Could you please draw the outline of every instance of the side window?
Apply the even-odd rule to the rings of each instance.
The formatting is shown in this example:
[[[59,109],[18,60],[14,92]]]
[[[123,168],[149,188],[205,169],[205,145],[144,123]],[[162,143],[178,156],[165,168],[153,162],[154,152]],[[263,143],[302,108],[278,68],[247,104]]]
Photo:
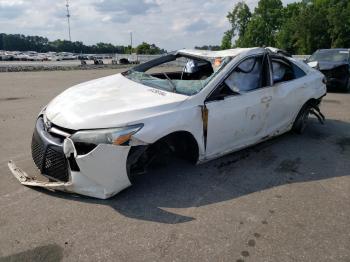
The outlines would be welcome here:
[[[262,84],[262,79],[263,57],[261,56],[257,57],[249,58],[240,63],[226,80],[225,79],[225,84],[234,92],[246,92],[254,90],[261,88]]]
[[[273,82],[276,83],[284,82],[299,78],[304,76],[305,74],[306,73],[297,66],[290,62],[283,59],[276,58],[272,58],[272,70]]]

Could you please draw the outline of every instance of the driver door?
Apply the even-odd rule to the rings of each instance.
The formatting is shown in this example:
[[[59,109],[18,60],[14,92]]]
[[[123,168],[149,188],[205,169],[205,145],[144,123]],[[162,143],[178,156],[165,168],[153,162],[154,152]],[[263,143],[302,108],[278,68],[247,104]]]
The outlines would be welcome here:
[[[266,136],[267,127],[266,129],[267,118],[270,112],[269,104],[272,98],[270,83],[271,83],[269,69],[269,65],[267,55],[261,55],[248,58],[240,63],[226,79],[222,83],[208,98],[205,103],[205,108],[208,118],[206,144],[206,158],[213,158],[249,145],[256,143]]]

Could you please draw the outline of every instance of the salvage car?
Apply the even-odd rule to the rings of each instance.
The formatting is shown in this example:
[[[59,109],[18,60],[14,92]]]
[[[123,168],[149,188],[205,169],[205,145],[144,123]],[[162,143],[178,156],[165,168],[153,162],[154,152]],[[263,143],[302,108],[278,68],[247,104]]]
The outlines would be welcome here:
[[[24,185],[71,192],[103,199],[111,197],[131,185],[139,175],[144,173],[151,164],[168,154],[175,154],[198,164],[253,145],[292,130],[300,133],[304,131],[310,114],[314,114],[321,122],[325,119],[319,110],[319,105],[326,92],[324,77],[320,72],[294,59],[272,51],[268,48],[241,48],[221,51],[181,50],[139,65],[122,73],[83,83],[70,88],[52,100],[40,113],[36,122],[31,147],[33,160],[38,169],[47,180],[28,174],[11,161],[8,165],[15,177]]]
[[[350,50],[337,48],[338,49],[322,49],[318,50],[308,59],[306,61],[310,66],[320,71],[325,75],[326,79],[326,84],[328,88],[331,88],[341,90],[344,92],[350,92]]]

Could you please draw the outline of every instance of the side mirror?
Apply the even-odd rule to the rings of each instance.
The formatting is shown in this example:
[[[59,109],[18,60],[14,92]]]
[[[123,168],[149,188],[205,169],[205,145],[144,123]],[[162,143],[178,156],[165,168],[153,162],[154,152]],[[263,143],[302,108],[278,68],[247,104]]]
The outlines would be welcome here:
[[[236,95],[240,95],[240,93],[232,90],[224,83],[223,83],[210,95],[211,96],[207,98],[206,102],[215,101],[219,101],[226,100],[224,99],[228,96]]]
[[[211,96],[208,100],[207,98],[207,102],[212,101],[221,101],[225,99],[226,95],[227,94],[220,93],[219,94],[215,94],[211,95]]]

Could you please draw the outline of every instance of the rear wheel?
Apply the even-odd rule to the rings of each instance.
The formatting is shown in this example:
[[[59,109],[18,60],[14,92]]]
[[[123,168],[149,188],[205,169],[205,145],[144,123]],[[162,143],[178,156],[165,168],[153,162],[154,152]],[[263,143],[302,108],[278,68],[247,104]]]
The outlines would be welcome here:
[[[310,112],[310,110],[312,106],[308,103],[304,105],[300,111],[293,125],[293,126],[292,130],[297,133],[300,134],[304,133],[305,129],[306,129],[309,118]]]

